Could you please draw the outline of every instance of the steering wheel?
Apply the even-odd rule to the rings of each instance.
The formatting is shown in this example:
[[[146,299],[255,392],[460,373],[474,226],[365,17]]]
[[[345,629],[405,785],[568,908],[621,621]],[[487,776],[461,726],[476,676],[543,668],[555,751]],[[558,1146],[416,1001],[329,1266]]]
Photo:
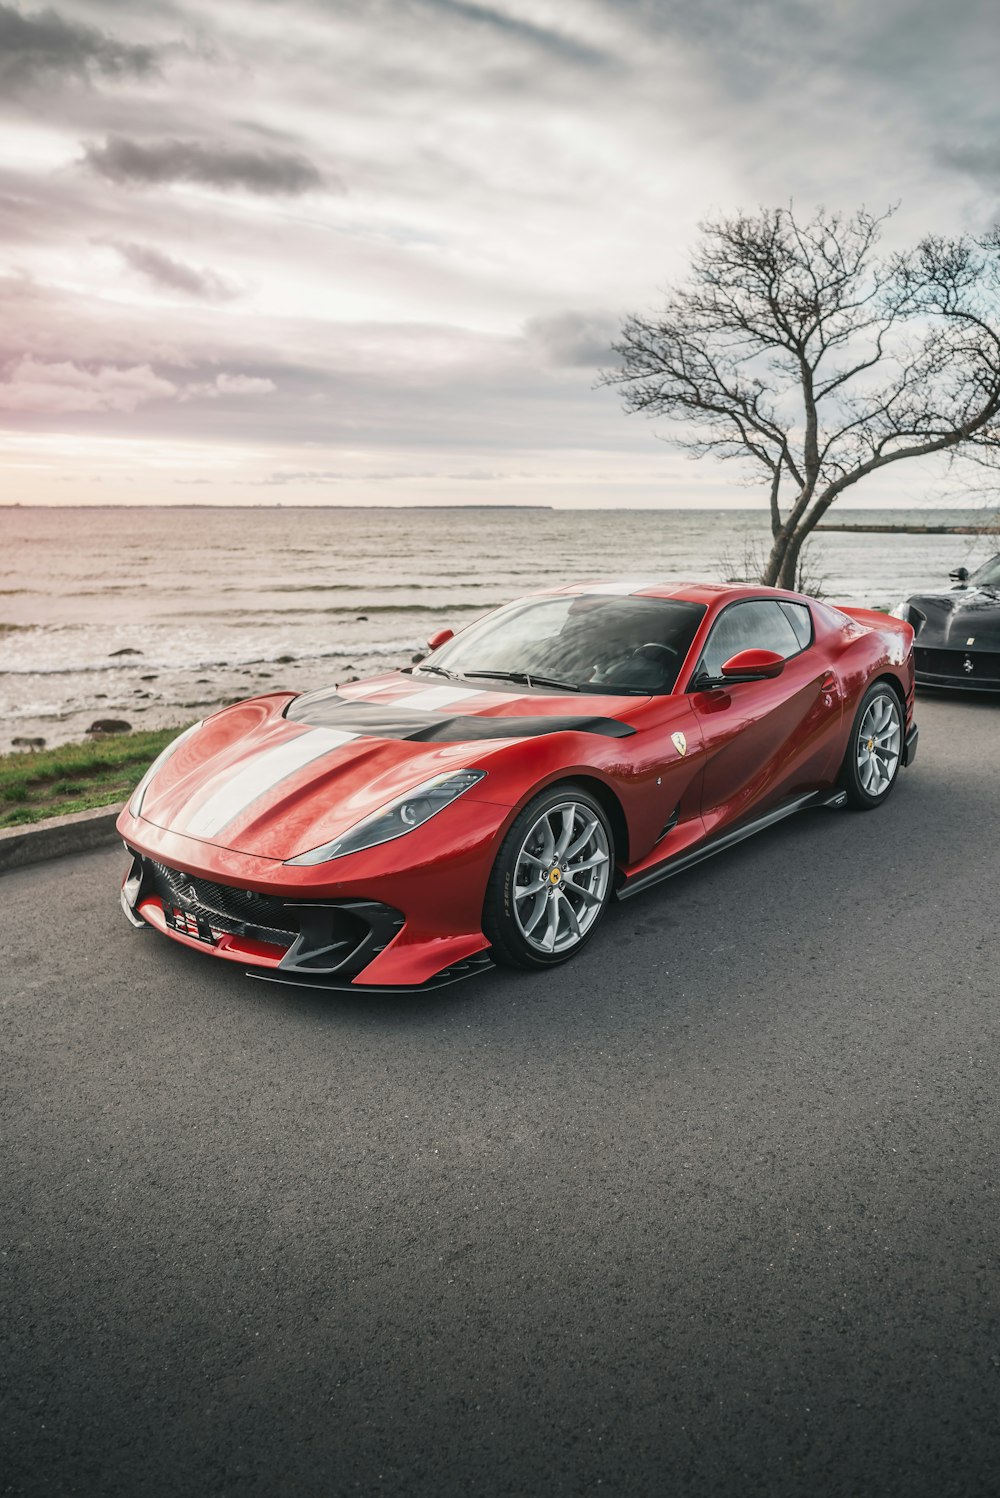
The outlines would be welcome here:
[[[610,684],[613,690],[614,684],[655,690],[662,687],[663,680],[672,661],[678,654],[677,648],[656,642],[648,642],[630,650],[597,668],[591,679],[597,682]]]
[[[639,657],[652,660],[661,660],[666,661],[678,655],[677,647],[657,642],[648,642],[635,648],[631,653],[632,657]]]

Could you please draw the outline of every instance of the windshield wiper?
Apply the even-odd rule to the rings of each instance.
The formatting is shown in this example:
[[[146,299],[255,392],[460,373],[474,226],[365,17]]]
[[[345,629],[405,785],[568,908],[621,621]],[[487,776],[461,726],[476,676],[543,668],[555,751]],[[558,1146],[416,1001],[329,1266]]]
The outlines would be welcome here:
[[[416,668],[421,672],[433,673],[438,674],[448,679],[456,679],[456,674],[444,668],[434,665],[420,665]]]
[[[460,673],[467,678],[492,678],[526,684],[530,687],[536,686],[547,686],[566,691],[577,692],[581,690],[579,684],[569,682],[527,671],[507,671],[499,670],[471,670]]]

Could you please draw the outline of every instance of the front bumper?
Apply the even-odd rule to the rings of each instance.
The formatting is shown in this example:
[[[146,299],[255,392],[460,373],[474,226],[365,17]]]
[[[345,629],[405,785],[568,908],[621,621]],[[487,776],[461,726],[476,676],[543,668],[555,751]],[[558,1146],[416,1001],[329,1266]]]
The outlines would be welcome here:
[[[194,950],[252,968],[257,976],[322,986],[398,990],[437,986],[484,965],[489,944],[481,926],[485,888],[505,814],[497,806],[468,802],[461,819],[436,818],[430,837],[419,839],[419,831],[398,844],[353,855],[328,866],[297,868],[172,833],[124,810],[116,824],[132,860],[122,888],[122,907],[133,924],[151,927]]]
[[[353,980],[387,947],[405,924],[402,912],[375,900],[292,901],[207,880],[168,866],[129,847],[132,862],[122,887],[122,903],[125,914],[228,959],[244,961],[288,975]]]

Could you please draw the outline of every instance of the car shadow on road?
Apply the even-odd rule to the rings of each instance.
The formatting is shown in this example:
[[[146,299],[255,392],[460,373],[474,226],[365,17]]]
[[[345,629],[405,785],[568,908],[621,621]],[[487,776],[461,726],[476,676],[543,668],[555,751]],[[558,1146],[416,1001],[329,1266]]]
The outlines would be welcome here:
[[[969,706],[995,712],[1000,708],[1000,691],[954,687],[954,688],[919,685],[916,690],[915,707],[915,714],[919,723],[919,709],[922,702],[931,702],[941,704]]]
[[[908,866],[911,891],[932,890],[949,856],[947,838],[953,822],[982,817],[982,805],[973,791],[950,785],[947,811],[940,807],[935,775],[924,782],[903,780],[886,807],[873,814],[822,810],[796,816],[625,903],[613,902],[592,944],[570,962],[541,973],[497,969],[435,991],[409,993],[310,989],[249,978],[241,968],[160,942],[149,946],[150,959],[177,967],[178,983],[189,989],[209,983],[217,1000],[252,1006],[276,1020],[331,1031],[406,1033],[469,1022],[482,1031],[504,1031],[508,1024],[527,1024],[537,1034],[550,1029],[600,1027],[606,1014],[620,1011],[626,996],[640,1014],[671,1004],[680,992],[720,1005],[739,976],[738,957],[767,953],[778,970],[781,950],[817,939],[829,946],[837,921],[849,922],[857,907],[886,907],[886,881],[893,869]],[[933,868],[924,854],[913,860],[916,827],[920,841],[934,846]]]

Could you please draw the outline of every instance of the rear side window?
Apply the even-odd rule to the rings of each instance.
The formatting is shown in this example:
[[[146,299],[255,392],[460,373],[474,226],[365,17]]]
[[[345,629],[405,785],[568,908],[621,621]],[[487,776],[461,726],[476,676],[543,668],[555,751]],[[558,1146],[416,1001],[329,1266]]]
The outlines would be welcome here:
[[[809,610],[805,605],[784,601],[780,601],[778,606],[790,622],[798,640],[800,648],[804,649],[812,642],[813,634],[812,620]]]
[[[705,674],[714,679],[720,677],[722,665],[738,652],[751,648],[766,649],[788,658],[799,653],[803,646],[792,623],[778,603],[768,600],[750,600],[727,607],[712,630],[703,653],[698,674]],[[807,610],[806,627],[812,636]]]

